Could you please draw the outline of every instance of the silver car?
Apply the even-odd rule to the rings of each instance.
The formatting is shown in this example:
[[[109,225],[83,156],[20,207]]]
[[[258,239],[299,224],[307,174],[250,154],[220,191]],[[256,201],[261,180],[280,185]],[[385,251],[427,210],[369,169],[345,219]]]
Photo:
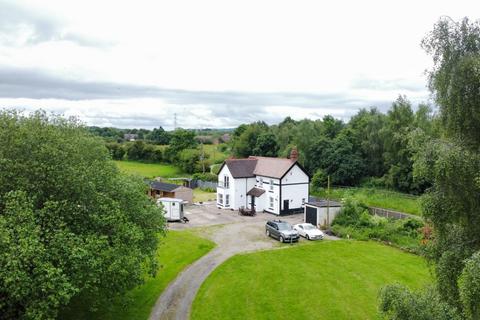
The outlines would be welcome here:
[[[299,239],[299,233],[295,230],[293,228],[290,224],[284,221],[278,220],[274,220],[266,222],[266,235],[277,239],[281,242],[297,242]]]

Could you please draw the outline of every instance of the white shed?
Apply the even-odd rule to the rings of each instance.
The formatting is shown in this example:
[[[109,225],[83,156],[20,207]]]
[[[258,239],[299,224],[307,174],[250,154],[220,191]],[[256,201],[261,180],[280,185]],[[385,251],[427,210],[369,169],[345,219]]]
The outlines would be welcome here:
[[[186,201],[176,198],[164,198],[166,197],[157,199],[157,204],[162,204],[164,209],[164,215],[168,222],[169,221],[180,221],[183,219],[184,215],[184,205]]]
[[[341,203],[333,201],[321,200],[320,201],[310,202],[305,204],[304,215],[304,221],[313,225],[318,226],[329,226],[332,222],[341,209]]]

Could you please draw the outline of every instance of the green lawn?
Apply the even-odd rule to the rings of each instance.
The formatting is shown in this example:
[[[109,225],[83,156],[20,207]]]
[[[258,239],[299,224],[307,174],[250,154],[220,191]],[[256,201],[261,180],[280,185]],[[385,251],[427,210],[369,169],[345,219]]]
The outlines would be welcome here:
[[[421,216],[421,210],[419,200],[419,198],[414,196],[388,190],[369,188],[331,188],[331,199],[337,200],[341,200],[347,197],[350,197],[362,202],[369,206],[375,207],[379,207]],[[323,198],[326,197],[326,190],[324,189],[320,192],[314,194]]]
[[[293,248],[266,251],[234,256],[216,269],[203,284],[193,304],[191,320],[214,319],[377,319],[378,290],[387,284],[401,283],[413,288],[419,288],[431,280],[426,263],[421,257],[405,253],[399,250],[373,242],[347,241],[325,241],[307,245],[300,245]]]
[[[92,313],[80,306],[73,308],[60,317],[64,319],[103,319],[107,320],[136,319],[143,320],[148,319],[151,309],[162,292],[173,279],[186,267],[207,253],[214,247],[214,243],[204,238],[200,237],[193,231],[169,231],[166,237],[162,241],[159,247],[157,255],[160,267],[156,278],[148,277],[146,283],[134,289],[128,293],[125,301],[120,301],[108,306],[101,306],[98,312]]]
[[[142,176],[146,178],[150,178],[161,177],[166,178],[181,177],[190,176],[187,174],[183,173],[181,169],[172,165],[167,164],[151,163],[145,163],[133,161],[114,161],[122,171],[132,174],[136,174]]]
[[[216,200],[216,193],[214,192],[208,192],[203,190],[199,188],[197,188],[193,190],[193,201],[196,202],[203,202]]]

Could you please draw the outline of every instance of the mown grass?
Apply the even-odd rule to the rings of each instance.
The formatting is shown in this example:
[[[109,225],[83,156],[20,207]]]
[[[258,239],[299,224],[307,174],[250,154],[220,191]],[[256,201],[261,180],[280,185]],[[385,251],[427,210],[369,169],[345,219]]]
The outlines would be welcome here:
[[[146,163],[134,161],[128,161],[115,161],[120,170],[127,173],[139,175],[146,178],[150,178],[161,177],[166,178],[181,177],[190,176],[184,173],[181,169],[175,166],[167,164],[153,163]]]
[[[125,299],[122,299],[110,305],[100,306],[97,312],[90,312],[85,306],[77,305],[66,311],[61,317],[63,319],[75,319],[110,320],[134,319],[143,320],[148,319],[149,314],[157,299],[170,282],[186,267],[210,251],[215,245],[211,241],[196,235],[195,231],[169,231],[167,235],[162,241],[158,249],[157,255],[160,267],[157,276],[154,278],[148,276],[144,284],[127,293]]]
[[[196,202],[201,202],[212,201],[216,199],[216,194],[215,192],[211,192],[205,191],[199,188],[197,188],[193,190],[193,201]]]
[[[419,288],[431,280],[426,263],[421,257],[406,253],[396,249],[373,242],[347,241],[326,241],[280,250],[274,250],[234,256],[216,269],[203,284],[193,304],[192,320],[215,319],[377,319],[378,292],[383,286],[393,283],[401,283],[413,289]]]
[[[398,192],[388,190],[371,188],[332,188],[330,191],[330,198],[339,201],[348,197],[354,199],[367,205],[367,206],[384,208],[416,215],[421,215],[421,209],[419,199],[418,197],[405,194]],[[316,192],[315,191],[314,195],[324,198],[328,197],[327,196],[326,188]]]

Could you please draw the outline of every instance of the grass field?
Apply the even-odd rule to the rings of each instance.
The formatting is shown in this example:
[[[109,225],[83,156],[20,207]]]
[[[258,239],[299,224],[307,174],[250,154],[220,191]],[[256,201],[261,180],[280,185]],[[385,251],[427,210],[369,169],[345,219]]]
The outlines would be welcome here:
[[[183,173],[181,169],[172,165],[167,164],[151,163],[145,163],[133,161],[114,161],[118,166],[121,170],[127,173],[139,175],[148,178],[162,177],[164,178],[183,177],[190,175]]]
[[[192,231],[169,231],[166,237],[160,245],[157,254],[160,267],[156,278],[148,277],[146,283],[131,291],[127,295],[125,301],[120,301],[109,306],[101,306],[98,312],[92,313],[80,306],[73,308],[60,318],[67,319],[101,319],[109,320],[136,319],[143,320],[148,319],[149,314],[157,299],[162,292],[167,286],[184,268],[192,263],[208,252],[214,247],[214,243],[198,236]]]
[[[362,202],[369,206],[375,207],[379,207],[421,216],[421,211],[419,199],[418,197],[408,195],[401,193],[388,190],[369,188],[331,188],[331,199],[337,200],[341,200],[347,197],[350,197]],[[326,197],[326,190],[324,189],[320,192],[314,194],[323,198]]]
[[[234,256],[216,269],[203,284],[193,304],[191,320],[217,319],[377,319],[378,290],[387,284],[401,283],[413,288],[418,288],[431,281],[425,260],[417,256],[405,253],[399,250],[372,242],[348,241],[326,241],[280,250],[273,250]]]
[[[217,199],[216,198],[216,193],[214,192],[208,192],[203,190],[199,188],[197,188],[193,190],[193,201],[196,202],[204,202]]]

